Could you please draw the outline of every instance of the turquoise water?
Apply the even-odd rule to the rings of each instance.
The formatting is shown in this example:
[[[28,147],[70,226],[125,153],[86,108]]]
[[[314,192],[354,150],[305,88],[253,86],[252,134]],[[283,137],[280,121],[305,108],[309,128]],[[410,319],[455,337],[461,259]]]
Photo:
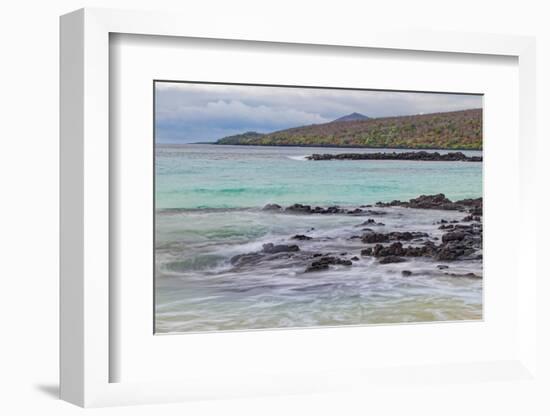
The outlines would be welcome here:
[[[451,200],[482,196],[482,164],[463,162],[372,161],[305,161],[304,156],[314,153],[376,152],[384,149],[346,149],[277,147],[195,145],[156,146],[156,209],[171,208],[226,208],[259,207],[271,202],[287,205],[295,203],[353,205],[366,204],[397,199],[407,200],[423,194],[444,192]],[[482,152],[468,151],[468,155],[480,155]]]
[[[155,331],[161,333],[373,324],[480,319],[482,315],[482,279],[449,277],[445,272],[482,274],[481,260],[447,263],[449,269],[439,270],[440,263],[428,258],[408,258],[402,263],[382,265],[376,259],[359,254],[366,245],[354,237],[361,233],[364,216],[336,215],[301,215],[261,210],[266,203],[356,206],[397,199],[406,200],[422,194],[444,193],[452,200],[482,196],[482,164],[462,162],[364,161],[307,161],[304,157],[312,153],[373,152],[381,150],[197,145],[179,145],[156,147],[155,298]],[[384,232],[399,231],[418,231],[428,233],[433,241],[441,240],[443,231],[438,229],[440,220],[461,221],[465,214],[455,211],[419,210],[394,207],[375,209],[383,214],[375,220],[384,223],[379,229]],[[257,263],[236,267],[230,262],[233,256],[261,251],[265,243],[300,245],[299,256],[263,260]],[[321,272],[303,273],[315,252],[357,259],[351,267],[337,266]],[[294,234],[307,234],[312,240],[300,241],[291,239]],[[402,270],[413,272],[409,277],[403,277]],[[464,152],[475,156],[481,152]]]

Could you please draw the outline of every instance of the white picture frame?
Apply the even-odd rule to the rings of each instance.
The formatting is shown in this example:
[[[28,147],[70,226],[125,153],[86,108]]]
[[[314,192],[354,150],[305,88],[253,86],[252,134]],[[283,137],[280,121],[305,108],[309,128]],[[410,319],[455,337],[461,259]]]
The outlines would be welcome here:
[[[111,368],[120,358],[112,347],[113,329],[110,325],[111,314],[116,308],[110,295],[115,289],[109,279],[114,263],[109,251],[112,221],[110,201],[110,173],[115,169],[109,148],[110,127],[109,36],[115,33],[121,34],[235,40],[292,44],[419,51],[447,54],[497,55],[518,58],[519,108],[519,209],[520,215],[519,241],[535,241],[536,220],[530,209],[534,203],[535,154],[532,149],[535,141],[535,43],[533,38],[501,35],[415,32],[387,32],[357,28],[329,35],[324,31],[279,30],[277,24],[234,28],[229,21],[210,28],[188,16],[160,13],[91,9],[83,9],[61,17],[61,361],[61,398],[84,407],[189,400],[200,398],[237,397],[270,394],[334,391],[348,386],[433,379],[435,374],[449,381],[458,379],[476,383],[486,379],[536,380],[536,284],[535,251],[522,244],[518,245],[518,267],[523,271],[517,294],[517,354],[506,359],[466,363],[418,364],[412,377],[410,368],[399,369],[384,367],[364,372],[347,368],[333,369],[325,378],[314,372],[297,375],[285,370],[276,376],[236,381],[235,374],[221,373],[214,379],[207,375],[172,381],[113,382]]]

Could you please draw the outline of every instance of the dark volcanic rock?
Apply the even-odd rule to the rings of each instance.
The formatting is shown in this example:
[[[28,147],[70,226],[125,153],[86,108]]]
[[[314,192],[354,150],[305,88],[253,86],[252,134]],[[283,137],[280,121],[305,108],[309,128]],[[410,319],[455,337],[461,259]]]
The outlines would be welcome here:
[[[445,243],[451,241],[459,241],[463,239],[466,235],[466,233],[461,231],[452,231],[443,235],[442,238],[443,243]]]
[[[451,152],[444,154],[437,152],[416,151],[418,152],[388,152],[366,153],[352,153],[330,154],[312,154],[311,156],[305,157],[309,160],[317,161],[336,160],[402,160],[425,161],[455,161],[478,162],[482,162],[482,157],[477,156],[469,157],[461,152]]]
[[[263,249],[262,251],[269,254],[272,254],[284,252],[296,252],[300,250],[298,246],[296,245],[275,245],[272,243],[268,243],[263,245]]]
[[[301,240],[299,241],[307,240],[311,240],[312,238],[312,237],[305,235],[301,235],[297,234],[290,238],[292,239]]]
[[[442,193],[433,195],[424,195],[405,201],[394,200],[390,202],[378,202],[374,205],[378,207],[396,207],[394,206],[422,209],[457,210],[467,212],[474,217],[482,217],[482,198],[472,199],[466,199],[453,202]],[[364,215],[375,216],[381,216],[389,214],[386,211],[356,208],[350,209],[345,209],[338,206],[320,207],[296,203],[285,208],[284,211],[293,214],[343,214],[360,216]],[[284,209],[279,204],[268,204],[264,206],[263,210],[268,211],[279,211]],[[384,225],[373,220],[368,222],[369,224]],[[444,224],[450,222],[442,219],[439,223]]]
[[[364,211],[358,208],[348,211],[337,206],[330,206],[325,208],[321,207],[313,207],[313,208],[309,205],[298,204],[294,204],[284,209],[286,213],[287,212],[297,214],[339,214],[362,215]]]
[[[412,274],[412,272],[408,270],[402,270],[401,273],[403,276],[411,276]]]
[[[382,244],[378,244],[373,248],[372,252],[375,257],[397,256],[401,256],[405,254],[402,243],[396,242],[384,247]]]
[[[408,232],[392,232],[388,234],[390,240],[398,240],[409,241],[415,239],[430,236],[426,233],[422,232],[410,232],[406,231]]]
[[[469,212],[474,216],[479,217],[483,215],[482,207],[476,207],[469,210]]]
[[[449,209],[449,207],[452,207],[452,201],[445,197],[445,195],[440,193],[435,195],[422,195],[417,198],[411,199],[408,205],[410,208],[429,209]]]
[[[281,210],[283,208],[280,205],[276,204],[268,204],[263,207],[263,210],[273,211],[277,210]]]
[[[474,208],[478,208],[482,206],[482,198],[478,198],[472,199],[473,198],[469,198],[467,199],[459,200],[455,202],[457,204],[468,207]]]
[[[230,259],[230,263],[233,265],[238,265],[249,264],[257,262],[263,258],[262,254],[256,253],[248,253],[244,254],[241,254],[234,256]]]
[[[324,256],[319,259],[314,261],[307,267],[305,271],[306,273],[320,271],[329,269],[329,265],[340,265],[351,266],[353,261],[338,258],[333,256]]]
[[[376,225],[385,225],[377,222],[371,218],[370,218],[365,221],[364,220],[361,224],[357,224],[356,227],[362,227]],[[371,229],[370,228],[366,228],[362,231],[366,231]]]
[[[471,273],[466,273],[462,274],[458,273],[445,273],[446,276],[454,277],[471,278],[479,279],[483,277],[474,273],[470,272]]]
[[[444,194],[436,194],[434,195],[422,195],[407,202],[396,200],[389,202],[377,202],[375,206],[384,207],[400,206],[404,207],[420,209],[432,209],[449,210],[468,211],[471,215],[482,216],[482,198],[461,200],[454,202],[446,198]],[[441,223],[446,223],[447,221],[442,220]]]
[[[482,198],[460,200],[453,202],[442,193],[433,195],[422,195],[407,202],[397,201],[375,204],[382,207],[399,207],[419,209],[453,210],[465,213],[462,222],[452,219],[441,219],[432,225],[444,231],[439,241],[438,234],[432,235],[423,232],[407,231],[377,232],[375,225],[383,225],[369,218],[355,227],[362,227],[362,235],[353,235],[346,237],[350,240],[359,239],[364,243],[373,245],[360,251],[361,256],[374,256],[383,264],[402,261],[411,257],[427,257],[435,261],[482,260],[482,224],[481,220]],[[336,253],[321,253],[301,252],[297,245],[275,244],[270,243],[264,245],[260,252],[243,254],[232,258],[231,263],[238,266],[267,261],[287,259],[293,264],[302,266],[313,259],[305,271],[326,270],[331,265],[350,265],[360,259],[354,255],[350,261],[343,258],[354,253],[341,253],[339,257]],[[390,215],[390,217],[408,215],[402,210],[378,210],[354,208],[347,209],[336,206],[321,207],[299,204],[294,204],[285,208],[275,204],[268,204],[263,208],[267,211],[284,211],[291,214],[338,214],[361,215]],[[291,240],[306,241],[313,238],[305,234],[297,234],[290,237]],[[324,237],[315,239],[321,243],[338,237]]]
[[[365,212],[369,215],[376,216],[380,216],[387,215],[387,212],[383,211],[375,210],[368,210]]]
[[[384,224],[382,223],[378,223],[373,219],[370,218],[360,224],[356,225],[356,227],[365,226],[384,226]]]
[[[263,249],[258,252],[246,253],[233,256],[230,260],[231,264],[238,267],[258,263],[265,260],[273,260],[279,258],[291,258],[296,253],[300,251],[299,247],[296,245],[275,245],[271,243],[263,244]]]
[[[285,209],[285,211],[288,211],[296,213],[311,213],[311,205],[294,204]]]
[[[428,233],[418,232],[391,232],[386,234],[382,233],[373,232],[369,230],[362,237],[362,242],[367,243],[379,243],[393,241],[409,241],[415,239],[424,237],[428,237]]]
[[[381,233],[371,232],[367,232],[361,237],[362,242],[367,243],[376,243],[387,242],[390,240],[389,239],[388,235]]]
[[[391,255],[393,256],[388,256],[384,257],[379,260],[380,264],[385,264],[396,263],[405,262],[406,260],[405,258]]]
[[[437,255],[437,260],[450,261],[457,260],[457,259],[465,254],[464,250],[458,246],[445,246],[440,249]]]
[[[476,259],[480,258],[478,253],[482,248],[482,225],[477,223],[473,223],[468,225],[458,224],[454,225],[453,229],[442,236],[442,244],[437,248],[436,259],[441,260],[451,261],[459,259]]]

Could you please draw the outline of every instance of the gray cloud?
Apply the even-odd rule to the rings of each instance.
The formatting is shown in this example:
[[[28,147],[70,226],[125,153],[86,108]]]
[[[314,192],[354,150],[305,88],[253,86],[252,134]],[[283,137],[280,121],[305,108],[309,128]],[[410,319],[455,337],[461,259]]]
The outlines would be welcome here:
[[[483,98],[479,95],[449,94],[381,91],[349,90],[230,85],[224,85],[156,82],[156,121],[156,137],[158,142],[180,142],[213,141],[225,136],[252,130],[265,133],[296,126],[323,123],[353,112],[359,112],[370,117],[381,117],[449,111],[481,107]]]

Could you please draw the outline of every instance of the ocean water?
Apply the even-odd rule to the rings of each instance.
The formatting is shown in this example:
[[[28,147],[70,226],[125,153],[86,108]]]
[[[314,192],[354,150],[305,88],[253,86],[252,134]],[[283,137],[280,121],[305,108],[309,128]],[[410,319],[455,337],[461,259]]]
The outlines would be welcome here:
[[[450,269],[440,270],[431,259],[409,259],[404,263],[382,265],[372,258],[358,255],[366,244],[350,237],[362,234],[359,225],[367,218],[344,215],[299,215],[261,211],[266,203],[276,203],[284,206],[299,203],[323,206],[332,205],[351,207],[396,199],[407,200],[422,194],[443,193],[452,200],[482,196],[482,164],[466,162],[366,161],[307,161],[304,156],[314,153],[377,152],[384,149],[350,149],[196,145],[158,145],[155,157],[155,196],[156,332],[165,333],[338,325],[347,325],[480,319],[482,315],[482,279],[452,277],[445,273],[482,275],[481,260],[446,263]],[[429,233],[431,239],[438,240],[442,234],[436,222],[442,219],[460,221],[465,214],[459,212],[398,208],[377,209],[382,231],[421,231]],[[265,243],[300,245],[300,255],[293,258],[268,259],[252,264],[236,266],[230,261],[233,256],[260,251]],[[313,253],[329,253],[360,258],[350,266],[334,266],[328,271],[303,273]],[[294,234],[305,234],[313,238],[307,241],[291,240]],[[402,270],[412,271],[412,276],[403,277]],[[469,156],[482,152],[468,151]]]
[[[422,194],[441,192],[453,199],[482,196],[482,164],[458,162],[376,161],[307,161],[305,156],[315,153],[344,153],[349,152],[366,153],[401,150],[240,146],[193,145],[180,145],[164,146],[158,145],[156,151],[156,207],[160,209],[169,208],[227,208],[260,207],[272,201],[281,204],[303,203],[323,205],[336,204],[344,205],[365,204],[396,199],[410,199]],[[469,155],[481,155],[479,151],[463,151]]]

